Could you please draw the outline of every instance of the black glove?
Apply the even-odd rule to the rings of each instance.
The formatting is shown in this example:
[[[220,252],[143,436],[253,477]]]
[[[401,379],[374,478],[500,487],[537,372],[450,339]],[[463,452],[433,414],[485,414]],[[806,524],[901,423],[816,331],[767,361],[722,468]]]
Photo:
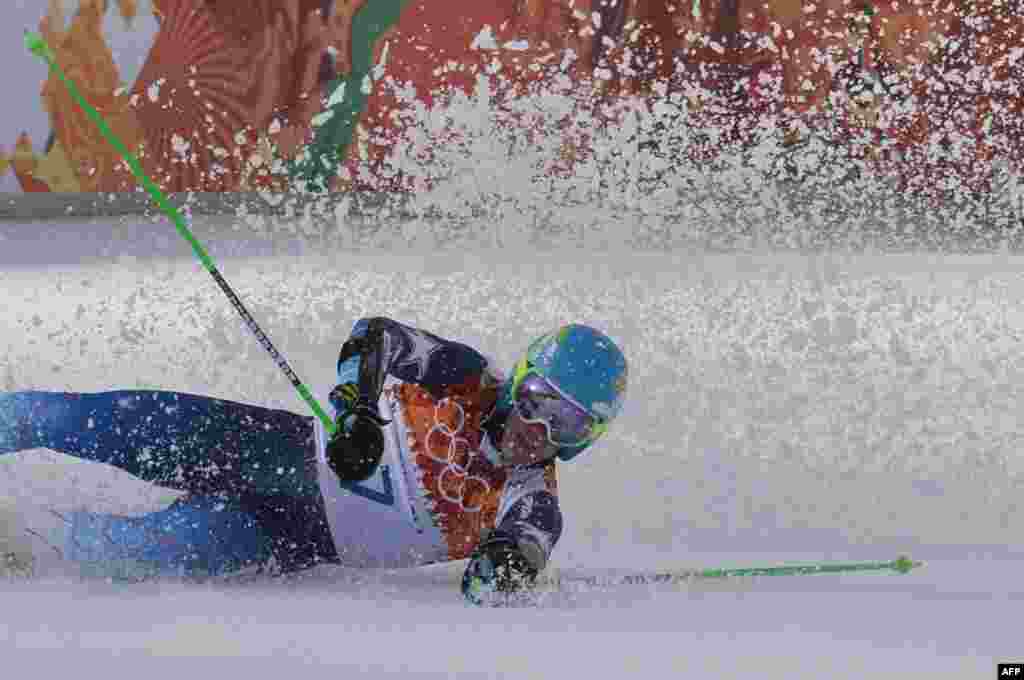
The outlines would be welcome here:
[[[471,557],[462,581],[462,593],[470,603],[483,606],[502,606],[512,604],[516,601],[516,594],[532,587],[543,564],[543,552],[530,541],[517,542],[509,533],[495,529],[479,544]]]
[[[326,445],[326,455],[329,465],[343,482],[361,482],[373,475],[382,458],[384,449],[384,437],[381,428],[390,422],[382,419],[374,408],[359,399],[357,386],[353,383],[344,383],[333,389],[329,399],[338,412],[335,431]]]

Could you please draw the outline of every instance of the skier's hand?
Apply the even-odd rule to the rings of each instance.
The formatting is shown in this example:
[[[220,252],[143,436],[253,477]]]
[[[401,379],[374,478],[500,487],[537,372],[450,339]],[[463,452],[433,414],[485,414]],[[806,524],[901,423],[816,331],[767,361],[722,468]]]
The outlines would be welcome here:
[[[337,429],[327,442],[325,454],[328,464],[342,482],[361,482],[373,475],[382,459],[384,450],[384,438],[381,428],[369,419],[356,416],[349,416],[351,422],[339,423]]]
[[[521,546],[508,534],[500,530],[495,530],[476,548],[462,579],[462,593],[470,603],[480,606],[503,606],[513,602],[517,593],[532,586],[538,574],[535,558],[531,559],[531,546]]]
[[[382,419],[374,409],[360,399],[356,383],[343,383],[331,391],[330,400],[338,413],[335,430],[326,444],[326,455],[329,465],[343,482],[363,482],[374,473],[382,458],[384,449],[384,438],[381,428],[390,422]]]

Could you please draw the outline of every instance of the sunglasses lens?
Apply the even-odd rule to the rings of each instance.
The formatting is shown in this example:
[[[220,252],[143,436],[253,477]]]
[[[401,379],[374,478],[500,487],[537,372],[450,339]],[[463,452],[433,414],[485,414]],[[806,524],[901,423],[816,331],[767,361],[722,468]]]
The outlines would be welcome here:
[[[589,440],[593,433],[595,423],[593,417],[560,395],[550,383],[540,376],[533,374],[523,379],[517,387],[514,396],[514,403],[521,417],[528,422],[542,422],[547,425],[550,439],[554,444],[561,446],[577,445]]]

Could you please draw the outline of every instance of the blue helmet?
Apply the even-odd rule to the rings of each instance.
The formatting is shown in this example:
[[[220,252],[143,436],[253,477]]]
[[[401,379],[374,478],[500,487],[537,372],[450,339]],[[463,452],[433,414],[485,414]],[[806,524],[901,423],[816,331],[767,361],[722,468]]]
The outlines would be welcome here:
[[[628,371],[626,358],[614,341],[596,329],[582,324],[568,324],[535,340],[530,345],[525,356],[516,367],[517,374],[532,369],[549,381],[560,391],[597,420],[598,426],[594,437],[582,445],[560,448],[557,455],[563,460],[570,460],[581,453],[606,430],[607,426],[621,411],[627,387]]]

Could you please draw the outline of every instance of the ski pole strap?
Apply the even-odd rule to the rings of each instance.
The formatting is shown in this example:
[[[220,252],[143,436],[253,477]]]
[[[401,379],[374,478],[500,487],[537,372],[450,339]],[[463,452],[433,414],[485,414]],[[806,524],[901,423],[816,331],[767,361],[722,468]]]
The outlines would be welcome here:
[[[133,174],[150,195],[156,204],[174,223],[179,233],[189,244],[195,254],[241,316],[247,326],[321,422],[329,434],[333,434],[336,426],[252,317],[241,301],[217,269],[213,261],[188,228],[181,214],[144,172],[138,160],[116,136],[99,113],[84,98],[73,83],[60,68],[51,49],[39,34],[25,31],[24,44],[31,53],[44,61],[66,87],[75,102],[97,126],[103,136],[118,152],[129,166]]]

